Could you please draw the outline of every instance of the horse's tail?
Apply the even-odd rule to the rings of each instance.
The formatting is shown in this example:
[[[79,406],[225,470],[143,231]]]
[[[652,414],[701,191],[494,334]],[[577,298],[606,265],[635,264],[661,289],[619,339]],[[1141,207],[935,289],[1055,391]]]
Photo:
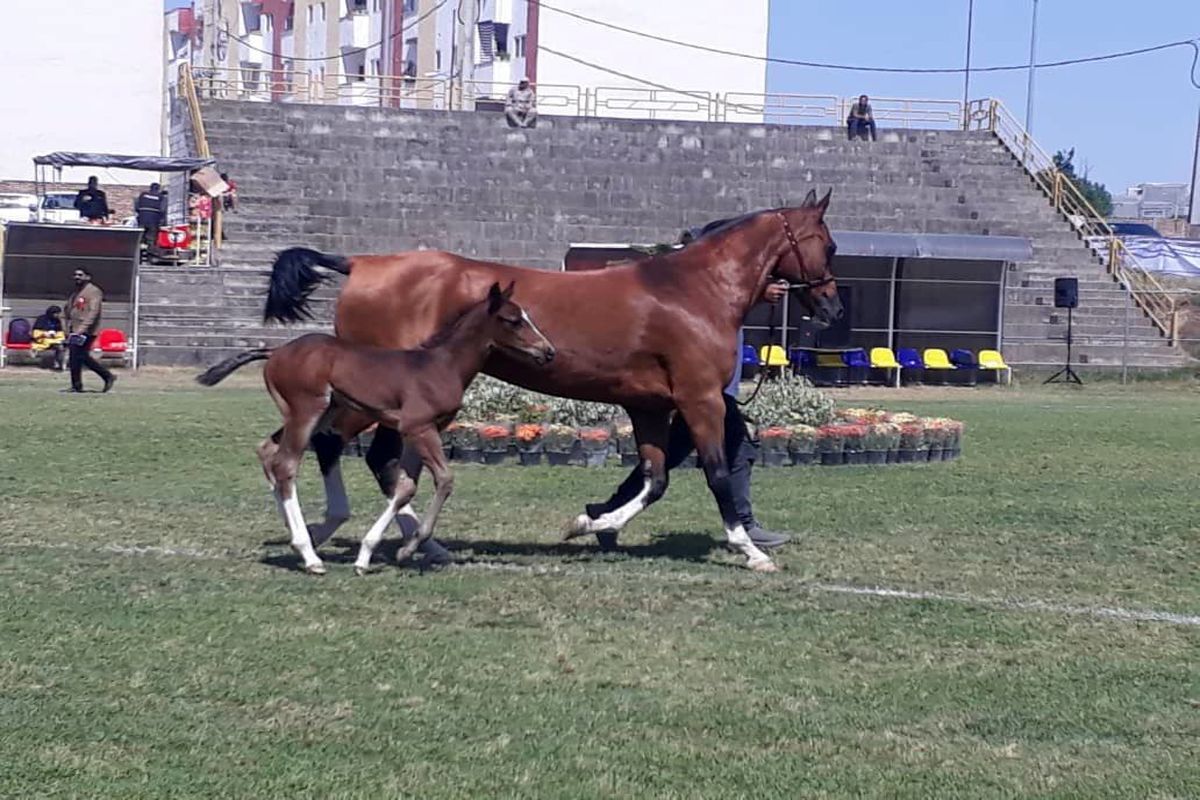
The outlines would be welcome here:
[[[205,386],[213,386],[220,382],[241,367],[254,361],[267,359],[271,354],[272,348],[256,348],[239,353],[211,367],[195,378],[197,382]]]
[[[319,273],[316,267],[323,267],[346,275],[350,275],[350,261],[342,256],[328,255],[309,248],[296,247],[284,250],[278,254],[272,268],[264,312],[264,322],[277,321],[285,324],[312,318],[312,313],[308,305],[310,295],[322,284],[330,280],[329,276]]]

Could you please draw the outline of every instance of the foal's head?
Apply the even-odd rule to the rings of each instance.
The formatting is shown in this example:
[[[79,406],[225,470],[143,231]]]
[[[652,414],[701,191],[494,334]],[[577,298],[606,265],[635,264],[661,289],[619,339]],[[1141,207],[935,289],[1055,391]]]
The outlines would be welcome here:
[[[818,201],[814,190],[810,190],[801,206],[776,210],[786,242],[782,255],[772,269],[771,279],[785,279],[800,291],[799,299],[809,311],[814,325],[824,328],[841,318],[844,312],[831,269],[836,247],[824,219],[833,189]]]
[[[549,364],[555,356],[555,348],[536,326],[526,311],[511,299],[516,282],[510,282],[506,289],[501,290],[499,283],[493,283],[482,306],[486,317],[485,327],[491,347],[520,355],[530,359],[539,365]]]

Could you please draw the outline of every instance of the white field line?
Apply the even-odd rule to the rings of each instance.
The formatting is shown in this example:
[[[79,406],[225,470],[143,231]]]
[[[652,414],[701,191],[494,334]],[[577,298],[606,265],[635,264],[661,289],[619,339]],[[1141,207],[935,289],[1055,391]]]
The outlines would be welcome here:
[[[1150,622],[1200,628],[1200,616],[1159,610],[1129,609],[1118,607],[1079,605],[1036,599],[996,597],[839,584],[798,582],[798,586],[809,592],[977,606],[1000,610],[1088,617],[1126,622]],[[569,577],[601,577],[623,579],[637,579],[647,576],[644,570],[609,567],[578,567],[554,565],[530,565],[475,561],[456,563],[455,569]],[[104,544],[93,551],[128,556],[154,556],[212,560],[244,560],[257,556],[257,552],[228,550],[218,551],[187,547],[143,546]],[[86,546],[73,543],[45,543],[26,539],[0,543],[1,549],[84,550]],[[710,584],[716,582],[717,576],[681,573],[654,572],[653,577],[687,584]]]

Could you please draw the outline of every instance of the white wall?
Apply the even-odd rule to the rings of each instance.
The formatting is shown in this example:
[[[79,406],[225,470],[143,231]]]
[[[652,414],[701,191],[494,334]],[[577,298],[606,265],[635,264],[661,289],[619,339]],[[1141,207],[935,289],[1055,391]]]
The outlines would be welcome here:
[[[584,87],[612,87],[649,88],[643,84],[588,67],[548,52],[548,48],[661,85],[685,91],[765,93],[766,62],[707,53],[621,32],[569,17],[543,6],[539,18],[538,82],[549,93],[551,84],[566,84]],[[683,41],[766,57],[769,0],[554,0],[553,6],[624,27]],[[646,116],[644,111],[624,114],[612,106],[598,110],[600,116]],[[702,116],[698,110],[695,114],[674,113],[670,116],[685,117]],[[688,105],[686,98],[678,98],[682,109]],[[552,109],[544,106],[543,113],[552,113]]]
[[[62,150],[158,155],[162,152],[163,34],[163,5],[161,0],[71,0],[67,2],[20,2],[0,1],[0,163],[0,178],[33,179],[32,156]],[[79,180],[94,171],[102,183],[143,183],[156,178],[143,173],[88,170],[64,170],[64,180]]]

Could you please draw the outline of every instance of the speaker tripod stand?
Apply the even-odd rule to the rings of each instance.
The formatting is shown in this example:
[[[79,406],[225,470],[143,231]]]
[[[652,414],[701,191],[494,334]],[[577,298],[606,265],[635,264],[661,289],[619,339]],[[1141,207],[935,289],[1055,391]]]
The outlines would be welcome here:
[[[1067,348],[1066,353],[1066,362],[1064,367],[1049,377],[1043,384],[1058,383],[1072,383],[1082,386],[1083,382],[1072,367],[1072,349],[1073,327],[1072,323],[1073,307],[1068,307],[1068,323],[1066,337]]]

